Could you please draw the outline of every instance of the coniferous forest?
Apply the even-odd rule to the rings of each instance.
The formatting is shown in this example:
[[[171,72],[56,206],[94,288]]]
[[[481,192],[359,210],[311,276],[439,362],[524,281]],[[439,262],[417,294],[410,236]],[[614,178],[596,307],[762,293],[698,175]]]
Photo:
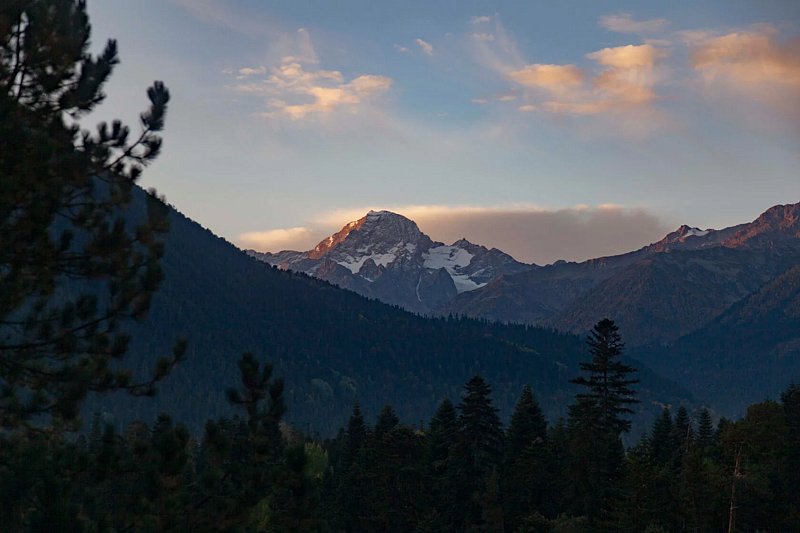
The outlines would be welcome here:
[[[105,100],[104,87],[119,60],[113,39],[96,56],[89,53],[91,27],[83,0],[6,0],[0,3],[0,464],[0,532],[313,531],[528,532],[535,533],[800,531],[800,385],[788,385],[778,399],[752,404],[741,419],[729,420],[683,397],[680,388],[625,357],[623,337],[614,321],[601,316],[584,340],[547,330],[451,317],[437,320],[414,316],[301,276],[279,272],[245,257],[247,268],[274,283],[272,328],[255,335],[269,354],[273,338],[277,362],[247,352],[235,362],[192,345],[193,337],[169,339],[164,330],[148,329],[147,313],[160,294],[181,294],[163,272],[171,212],[163,197],[136,188],[141,173],[159,154],[171,93],[158,81],[146,91],[149,104],[135,129],[113,120],[88,131],[79,121]],[[168,382],[186,367],[188,358],[197,358],[225,391],[225,408],[205,409],[210,380]],[[289,382],[290,377],[313,378],[323,366],[353,395],[316,397]],[[158,416],[125,406],[148,404],[167,383],[174,398]],[[209,343],[225,319],[222,312],[197,327]],[[292,419],[293,408],[325,430],[322,436]],[[381,390],[408,404],[374,408]],[[432,416],[410,423],[435,395],[438,405]],[[458,392],[443,383],[457,373],[470,375]],[[343,398],[351,400],[346,425],[335,417]],[[498,406],[498,392],[514,405],[508,416]],[[368,394],[355,395],[358,380],[372,383]],[[659,413],[649,427],[633,429],[655,411]],[[301,316],[309,301],[318,304],[317,314]],[[234,332],[243,334],[261,324],[253,320]],[[175,314],[192,314],[180,301]],[[317,378],[317,389],[333,388]],[[135,348],[135,365],[125,358]],[[674,404],[657,401],[671,394]],[[343,338],[324,338],[332,330]],[[527,375],[542,381],[527,385]]]

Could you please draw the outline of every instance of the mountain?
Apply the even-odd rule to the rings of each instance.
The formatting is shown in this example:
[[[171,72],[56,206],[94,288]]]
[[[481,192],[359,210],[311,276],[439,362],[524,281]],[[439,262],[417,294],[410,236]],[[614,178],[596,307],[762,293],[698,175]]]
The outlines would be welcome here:
[[[281,268],[305,273],[368,297],[399,306],[414,312],[425,314],[446,306],[457,295],[478,289],[502,275],[518,273],[538,268],[517,261],[500,250],[486,248],[462,239],[450,245],[433,241],[419,229],[414,222],[403,216],[387,211],[370,211],[365,217],[347,224],[338,232],[323,240],[312,250],[306,252],[284,251],[276,253],[264,253],[248,250],[248,254],[262,261]]]
[[[733,304],[756,290],[769,280],[800,261],[800,204],[772,207],[752,222],[718,230],[705,230],[683,226],[660,241],[630,253],[575,263],[559,262],[534,270],[499,278],[476,291],[456,297],[447,307],[448,312],[509,322],[540,324],[578,333],[588,331],[599,315],[610,316],[629,332],[627,340],[630,345],[670,342],[708,323]]]
[[[163,354],[182,335],[190,341],[187,357],[160,386],[156,398],[132,398],[123,394],[93,397],[86,407],[87,414],[97,410],[110,413],[119,424],[136,418],[151,421],[159,412],[167,412],[198,433],[207,419],[232,413],[224,391],[238,383],[237,361],[243,352],[251,352],[274,365],[276,374],[285,378],[289,423],[327,436],[345,424],[354,403],[359,402],[368,417],[373,417],[384,404],[393,404],[401,418],[409,424],[430,418],[442,397],[457,400],[464,382],[479,372],[494,388],[494,397],[502,415],[508,416],[524,384],[531,384],[548,416],[564,416],[576,388],[568,381],[579,372],[579,361],[589,358],[582,338],[530,326],[508,326],[467,319],[425,318],[342,289],[307,275],[272,267],[249,256],[172,209],[162,265],[165,277],[144,322],[127,325],[133,339],[124,364],[141,376],[151,370],[156,356]],[[689,402],[689,395],[674,383],[663,379],[636,361],[628,361],[640,370],[640,410],[635,420],[641,431],[663,404]],[[395,218],[396,243],[413,244],[428,250],[424,260],[446,262],[469,244],[454,245],[455,253],[429,253],[442,245],[429,243],[409,225]],[[333,254],[348,238],[347,234],[319,249],[320,255],[345,258],[346,247]],[[377,258],[387,249],[375,246],[370,253],[376,266],[392,264]],[[375,221],[363,220],[360,227],[371,225]],[[382,218],[384,214],[374,214],[366,219]],[[444,266],[433,272],[448,272]]]
[[[712,401],[716,409],[729,416],[738,416],[743,405],[769,398],[776,399],[790,382],[800,383],[800,264],[778,276],[728,309],[702,328],[682,337],[669,347],[642,347],[636,354],[662,373],[689,387],[701,400]]]

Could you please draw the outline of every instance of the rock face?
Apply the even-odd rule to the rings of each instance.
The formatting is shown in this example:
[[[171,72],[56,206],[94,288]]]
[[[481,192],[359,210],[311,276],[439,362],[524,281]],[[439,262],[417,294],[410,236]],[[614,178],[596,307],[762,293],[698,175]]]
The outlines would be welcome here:
[[[527,265],[496,249],[489,249],[462,239],[450,245],[434,241],[422,232],[414,222],[403,216],[387,211],[370,211],[365,217],[347,224],[338,232],[323,240],[312,250],[306,252],[284,251],[276,253],[260,253],[248,249],[247,254],[280,268],[302,272],[364,295],[420,313],[430,313],[444,308],[459,294],[475,290],[502,276],[537,269],[536,265]]]

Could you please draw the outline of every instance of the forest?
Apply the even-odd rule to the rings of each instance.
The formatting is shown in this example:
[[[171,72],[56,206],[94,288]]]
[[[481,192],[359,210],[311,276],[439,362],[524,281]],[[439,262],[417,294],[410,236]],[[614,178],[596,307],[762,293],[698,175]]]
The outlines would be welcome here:
[[[635,532],[800,531],[800,385],[789,385],[778,398],[751,405],[741,420],[722,419],[704,407],[684,406],[679,389],[623,356],[623,339],[614,321],[601,318],[584,342],[555,332],[452,318],[429,321],[300,276],[276,272],[245,257],[247,273],[264,277],[274,290],[268,297],[252,296],[271,304],[271,330],[255,319],[233,333],[260,328],[259,343],[275,360],[244,353],[238,362],[238,385],[231,359],[201,353],[205,342],[226,329],[224,309],[195,325],[199,338],[171,338],[168,332],[144,328],[151,305],[166,294],[176,301],[163,321],[197,311],[165,271],[174,258],[165,246],[174,217],[162,196],[136,188],[141,173],[159,154],[170,94],[163,82],[151,84],[137,134],[117,120],[84,130],[79,121],[105,99],[103,89],[118,61],[116,41],[109,40],[98,55],[89,54],[91,29],[84,1],[71,0],[10,0],[0,3],[0,297],[0,530],[5,531],[123,532],[134,531],[349,531]],[[294,409],[322,417],[333,398],[292,387],[285,372],[324,368],[353,394],[357,381],[370,382],[369,394],[335,396],[353,410],[345,424],[333,419],[322,436],[290,419]],[[660,411],[651,428],[632,438],[633,419],[645,409]],[[207,370],[205,381],[168,381],[194,361]],[[402,402],[367,418],[367,399],[373,409],[383,389]],[[206,409],[211,380],[225,391],[227,409]],[[412,425],[404,422],[419,414],[434,396],[439,403],[433,416]],[[160,389],[174,394],[163,413],[150,417]],[[92,402],[113,396],[118,420]],[[468,372],[464,387],[455,391],[448,383]],[[218,294],[226,289],[209,285],[198,290]],[[327,332],[340,332],[338,341],[325,342]],[[508,417],[497,405],[514,404]],[[140,358],[125,360],[134,348]]]
[[[530,387],[523,388],[508,425],[502,423],[493,404],[490,385],[477,375],[465,384],[458,404],[443,399],[434,416],[420,428],[402,424],[390,405],[370,424],[356,403],[348,423],[335,438],[317,441],[283,423],[283,384],[270,367],[247,355],[240,360],[241,385],[229,391],[229,398],[241,414],[207,422],[202,437],[198,438],[163,414],[151,425],[133,422],[121,434],[96,414],[86,435],[56,438],[43,432],[4,438],[0,461],[0,514],[7,531],[459,531],[569,533],[601,531],[649,532],[796,531],[800,528],[800,386],[792,385],[776,400],[751,405],[743,419],[713,421],[707,410],[665,409],[648,434],[626,450],[618,436],[627,429],[623,411],[636,397],[622,371],[608,388],[596,378],[619,363],[596,351],[582,380],[586,393],[577,395],[566,419],[546,420]]]

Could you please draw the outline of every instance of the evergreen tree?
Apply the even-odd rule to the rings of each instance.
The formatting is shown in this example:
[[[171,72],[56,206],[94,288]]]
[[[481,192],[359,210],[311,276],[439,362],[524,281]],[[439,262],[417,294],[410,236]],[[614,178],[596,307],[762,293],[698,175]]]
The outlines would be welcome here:
[[[593,360],[581,363],[581,368],[587,375],[576,378],[571,381],[589,390],[576,395],[576,401],[569,409],[569,458],[567,469],[569,484],[569,496],[574,514],[586,515],[593,527],[612,527],[605,521],[615,519],[610,515],[614,500],[618,498],[624,466],[624,449],[618,434],[628,431],[632,423],[622,417],[633,412],[629,406],[637,402],[630,386],[639,381],[628,376],[636,370],[618,361],[623,345],[616,325],[610,319],[603,319],[594,326],[586,341]]]
[[[346,531],[356,531],[368,529],[371,521],[368,507],[364,504],[369,500],[370,488],[367,482],[367,466],[365,450],[368,435],[366,426],[359,405],[355,404],[344,436],[345,442],[337,468],[338,482],[336,492],[336,514],[332,518],[335,526]]]
[[[499,466],[503,447],[503,432],[497,412],[491,398],[491,387],[479,376],[474,376],[464,387],[464,394],[458,408],[459,412],[457,441],[450,454],[450,467],[448,471],[448,485],[455,491],[454,498],[458,505],[454,512],[454,526],[456,530],[462,530],[478,526],[482,521],[481,497],[486,487],[489,476],[494,469]]]
[[[375,438],[380,438],[393,429],[399,424],[399,420],[392,406],[386,405],[380,412],[373,431]]]
[[[448,530],[447,525],[452,524],[455,519],[455,511],[457,504],[455,500],[455,490],[448,484],[455,479],[451,474],[451,469],[455,466],[450,463],[450,457],[458,438],[458,424],[456,408],[449,399],[445,398],[440,404],[430,422],[427,438],[427,454],[426,461],[430,482],[431,503],[432,509],[427,526],[433,531],[439,531]]]
[[[785,455],[786,461],[783,469],[786,475],[786,493],[789,498],[793,510],[790,517],[786,517],[791,529],[800,530],[800,385],[792,383],[781,395],[781,404],[783,408],[786,424]]]
[[[547,430],[547,423],[538,403],[529,385],[525,385],[519,400],[512,415],[507,433],[506,447],[508,457],[519,456],[528,446],[538,440],[543,443],[546,438]]]
[[[673,442],[674,428],[672,418],[669,409],[665,407],[658,419],[654,422],[649,441],[651,458],[656,464],[665,465],[671,460],[673,451]]]
[[[171,357],[159,359],[152,377],[139,381],[115,361],[125,355],[130,338],[118,328],[120,321],[142,318],[162,277],[158,262],[164,249],[158,237],[166,230],[166,206],[151,194],[146,214],[136,220],[126,211],[143,168],[158,156],[169,93],[160,81],[147,90],[151,107],[141,115],[141,131],[131,139],[130,130],[119,121],[99,124],[95,133],[82,129],[78,121],[104,100],[103,88],[118,61],[116,42],[110,39],[98,57],[89,54],[90,25],[83,0],[8,0],[0,4],[0,278],[0,425],[6,428],[25,426],[35,417],[38,426],[48,422],[52,429],[75,429],[81,404],[88,392],[124,389],[136,394],[153,394],[154,386],[183,355],[184,344],[177,345]],[[67,282],[83,292],[66,289]]]
[[[571,382],[587,388],[588,392],[578,394],[577,399],[583,413],[575,413],[581,416],[592,416],[595,408],[598,418],[595,422],[601,429],[615,433],[626,432],[631,428],[631,422],[621,417],[634,411],[628,406],[638,403],[630,386],[639,382],[637,379],[632,379],[628,376],[635,372],[634,368],[624,364],[618,360],[624,346],[615,323],[609,319],[603,319],[595,325],[588,337],[587,342],[592,359],[589,363],[583,361],[580,365],[582,370],[587,373],[588,377],[580,376]]]
[[[693,442],[694,437],[688,412],[684,406],[678,408],[674,422],[672,440],[676,455],[681,455],[687,451]]]
[[[709,411],[704,406],[698,413],[698,422],[696,443],[699,449],[704,453],[714,444],[714,429],[712,420]]]
[[[507,434],[503,481],[506,524],[513,530],[521,525],[521,520],[533,510],[548,514],[553,510],[549,502],[551,496],[554,466],[550,457],[547,439],[547,423],[529,386],[525,386],[511,418]]]

